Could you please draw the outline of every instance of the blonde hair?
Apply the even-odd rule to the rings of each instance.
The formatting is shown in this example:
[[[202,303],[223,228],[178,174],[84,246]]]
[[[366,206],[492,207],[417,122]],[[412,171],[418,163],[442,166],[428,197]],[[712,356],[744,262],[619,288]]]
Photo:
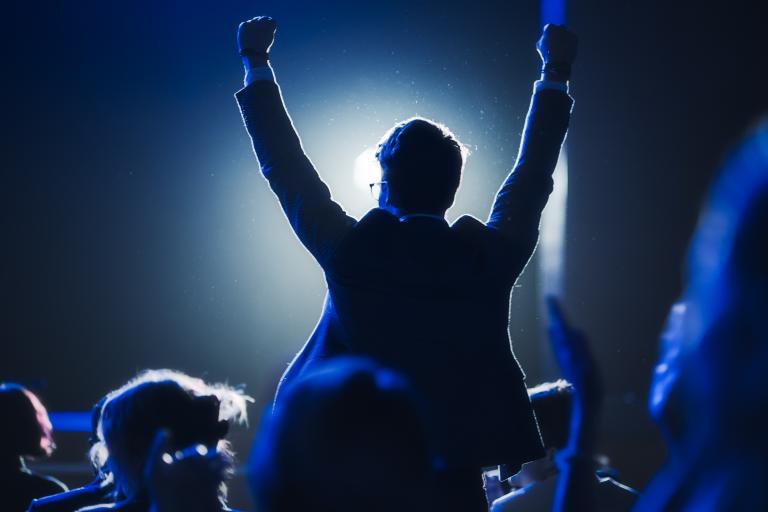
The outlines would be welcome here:
[[[131,494],[126,487],[136,490],[141,485],[135,470],[146,462],[143,458],[147,455],[151,438],[159,428],[168,428],[179,437],[174,440],[179,443],[199,442],[204,444],[213,445],[228,458],[232,459],[233,453],[229,442],[225,440],[228,425],[247,422],[247,403],[254,400],[240,389],[221,383],[209,383],[175,370],[161,369],[157,370],[147,370],[106,396],[97,430],[97,439],[90,452],[92,462],[102,474],[113,473],[117,484],[127,496]],[[227,490],[222,484],[222,498]]]

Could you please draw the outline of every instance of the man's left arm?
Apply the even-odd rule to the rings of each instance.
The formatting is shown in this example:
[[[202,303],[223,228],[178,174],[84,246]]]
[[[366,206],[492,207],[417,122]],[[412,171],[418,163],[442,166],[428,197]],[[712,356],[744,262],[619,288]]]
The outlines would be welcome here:
[[[573,101],[568,92],[568,81],[570,77],[570,68],[576,53],[576,37],[564,27],[547,25],[537,45],[543,64],[541,79],[534,84],[534,91],[526,120],[517,160],[513,169],[498,192],[486,225],[498,230],[522,250],[532,252],[536,244],[541,214],[553,188],[552,177],[568,127]]]

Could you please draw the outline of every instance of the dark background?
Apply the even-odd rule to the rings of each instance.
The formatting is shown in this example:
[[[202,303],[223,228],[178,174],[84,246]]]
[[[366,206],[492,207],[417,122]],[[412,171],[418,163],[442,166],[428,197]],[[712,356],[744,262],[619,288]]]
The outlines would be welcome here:
[[[278,375],[315,326],[325,289],[321,272],[294,238],[256,166],[232,95],[243,83],[234,37],[238,22],[258,14],[272,14],[280,24],[272,59],[288,105],[308,151],[339,201],[356,216],[373,204],[352,182],[353,159],[396,121],[418,113],[444,122],[473,150],[452,219],[465,212],[485,218],[494,193],[513,163],[538,61],[534,46],[538,33],[538,2],[319,2],[195,2],[138,0],[133,2],[18,2],[7,10],[3,87],[3,168],[0,195],[2,322],[0,380],[19,380],[36,389],[51,410],[82,410],[144,367],[172,367],[214,380],[244,385],[257,402],[251,409],[251,426],[272,395]],[[681,289],[685,248],[705,191],[725,151],[766,108],[766,3],[602,1],[574,2],[569,9],[569,23],[581,38],[571,91],[577,102],[569,138],[569,185],[565,293],[566,308],[590,335],[608,387],[601,445],[629,484],[642,488],[663,457],[663,447],[645,412],[648,381],[665,312]],[[510,327],[515,349],[531,384],[556,377],[542,337],[533,264],[514,293]],[[82,462],[83,435],[63,434],[53,463]],[[243,461],[253,429],[236,434],[235,443]],[[236,482],[232,506],[244,506],[241,481]],[[61,473],[70,484],[82,483],[85,474]]]

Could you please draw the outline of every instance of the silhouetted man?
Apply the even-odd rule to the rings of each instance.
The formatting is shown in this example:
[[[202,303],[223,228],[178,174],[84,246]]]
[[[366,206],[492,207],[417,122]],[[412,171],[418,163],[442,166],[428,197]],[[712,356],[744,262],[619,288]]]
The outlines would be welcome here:
[[[537,46],[543,61],[542,79],[536,82],[517,163],[499,191],[486,224],[465,215],[449,226],[443,215],[453,203],[464,162],[464,148],[446,128],[425,119],[412,119],[395,126],[380,143],[377,157],[382,169],[378,206],[358,221],[347,215],[335,201],[307,157],[284,106],[268,57],[276,26],[271,18],[259,17],[239,25],[238,42],[246,69],[245,88],[235,94],[262,170],[298,237],[322,267],[329,287],[324,310],[315,331],[283,376],[281,387],[318,361],[342,354],[366,355],[405,375],[423,397],[434,440],[450,474],[446,485],[473,487],[474,506],[456,506],[467,511],[483,507],[480,467],[506,463],[514,467],[544,455],[521,370],[510,348],[508,321],[510,291],[536,246],[540,216],[553,186],[552,175],[568,125],[572,101],[567,92],[567,82],[576,51],[576,37],[562,27],[547,26]]]

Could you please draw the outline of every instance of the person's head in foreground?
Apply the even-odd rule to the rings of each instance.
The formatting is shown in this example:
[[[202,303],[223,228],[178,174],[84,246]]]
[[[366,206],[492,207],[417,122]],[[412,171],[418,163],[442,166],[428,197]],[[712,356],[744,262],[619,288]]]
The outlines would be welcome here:
[[[11,383],[1,383],[0,388],[0,415],[2,419],[0,423],[0,457],[3,462],[12,461],[17,465],[20,457],[47,457],[53,453],[55,446],[52,435],[53,428],[46,409],[36,395],[22,386]]]
[[[662,344],[662,351],[651,390],[650,411],[668,434],[670,460],[646,493],[645,504],[649,507],[667,506],[671,502],[697,510],[764,510],[768,505],[768,491],[755,483],[768,475],[768,436],[768,388],[763,384],[768,364],[768,122],[762,122],[726,160],[703,209],[689,251],[687,285],[681,303],[674,306]]]
[[[231,471],[231,452],[226,437],[231,423],[245,421],[247,397],[239,391],[222,384],[210,384],[179,372],[168,370],[148,370],[108,396],[102,408],[99,426],[99,440],[93,454],[107,451],[109,469],[113,474],[117,491],[129,502],[145,502],[149,499],[146,478],[149,456],[159,432],[164,432],[167,450],[172,453],[196,446],[202,446],[207,451],[220,451],[229,455],[230,466],[222,475],[219,498],[222,503],[225,497],[224,479]],[[98,460],[107,460],[103,453]]]
[[[376,156],[382,171],[378,201],[381,208],[393,210],[399,215],[414,214],[428,214],[442,216],[453,203],[460,181],[465,159],[468,154],[467,148],[444,125],[422,118],[414,117],[396,125],[387,132],[379,144]]]
[[[697,372],[693,372],[691,390],[705,407],[703,411],[697,407],[693,412],[705,414],[700,419],[737,435],[732,440],[736,442],[745,441],[747,436],[765,448],[768,444],[768,437],[764,436],[768,421],[768,388],[762,384],[768,365],[768,118],[755,130],[729,158],[717,179],[701,216],[691,245],[688,262],[688,285],[685,294],[687,327],[683,334],[691,341]]]
[[[283,400],[261,427],[256,439],[250,463],[250,481],[258,509],[265,512],[278,512],[312,510],[316,512],[429,510],[429,491],[432,475],[432,463],[427,436],[417,404],[408,385],[401,377],[369,360],[360,358],[338,358],[317,369],[291,386]]]
[[[115,502],[113,479],[108,469],[108,464],[100,458],[106,455],[106,450],[97,450],[90,453],[91,457],[92,467],[95,473],[95,479],[81,487],[75,488],[65,492],[33,500],[29,507],[28,512],[51,512],[72,511],[89,506],[100,504],[111,503]],[[91,408],[91,430],[88,437],[88,444],[91,449],[98,445],[98,427],[102,408],[107,397],[103,397]]]
[[[33,499],[66,491],[66,487],[54,478],[38,475],[28,470],[25,463],[26,459],[44,458],[50,456],[55,448],[52,435],[53,428],[46,409],[36,395],[22,386],[12,383],[0,383],[0,509],[7,512],[25,511]]]

